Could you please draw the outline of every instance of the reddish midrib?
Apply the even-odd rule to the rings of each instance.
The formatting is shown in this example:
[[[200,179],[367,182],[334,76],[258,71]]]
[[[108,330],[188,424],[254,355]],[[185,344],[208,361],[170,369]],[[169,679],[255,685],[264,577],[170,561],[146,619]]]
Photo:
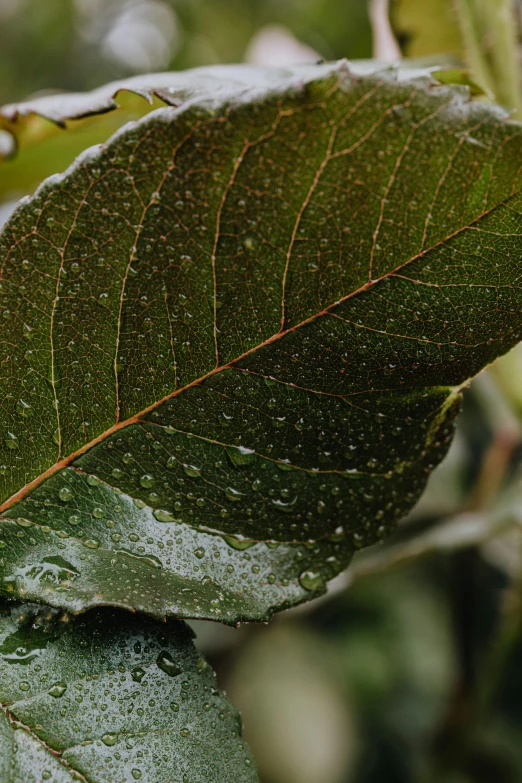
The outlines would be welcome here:
[[[282,329],[263,342],[253,347],[238,357],[225,364],[215,368],[206,374],[178,389],[129,418],[114,425],[66,457],[57,462],[10,497],[0,505],[0,513],[5,511],[24,498],[34,489],[51,476],[68,466],[83,454],[116,432],[128,426],[139,423],[143,417],[167,401],[177,396],[186,390],[201,383],[222,371],[230,368],[250,355],[321,317],[337,306],[383,281],[452,239],[475,224],[498,208],[504,205],[512,198],[517,195],[516,191],[504,200],[480,215],[472,221],[441,240],[431,247],[422,251],[380,277],[366,283],[314,315],[310,316],[294,326],[287,329]]]
[[[231,368],[240,361],[263,347],[267,346],[321,316],[340,303],[380,281],[376,280],[363,286],[322,311],[306,319],[295,326],[286,330],[282,330],[272,336],[265,341],[255,346],[233,360],[221,366],[215,368],[206,374],[178,389],[125,420],[117,423],[66,457],[56,462],[49,468],[18,491],[0,505],[0,513],[4,512],[27,495],[44,481],[62,469],[68,466],[83,454],[113,434],[126,427],[140,422],[143,417],[164,403],[180,394],[186,390],[203,382],[214,375],[224,370]]]

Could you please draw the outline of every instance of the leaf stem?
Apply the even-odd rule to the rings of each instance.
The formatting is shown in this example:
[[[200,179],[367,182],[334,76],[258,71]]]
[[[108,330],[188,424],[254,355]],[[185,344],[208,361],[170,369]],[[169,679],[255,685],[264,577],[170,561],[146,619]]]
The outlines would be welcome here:
[[[392,29],[389,18],[389,0],[370,0],[369,9],[369,16],[372,29],[373,45],[373,57],[384,62],[395,62],[401,59],[401,52]]]
[[[495,99],[507,107],[514,109],[518,118],[522,117],[522,92],[517,52],[517,18],[514,0],[456,0],[456,7],[469,65],[477,82],[493,95]]]

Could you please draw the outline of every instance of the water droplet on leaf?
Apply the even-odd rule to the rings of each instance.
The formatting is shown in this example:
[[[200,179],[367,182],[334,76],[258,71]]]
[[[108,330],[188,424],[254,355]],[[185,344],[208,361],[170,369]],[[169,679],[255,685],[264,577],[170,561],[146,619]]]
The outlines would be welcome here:
[[[141,667],[137,667],[131,671],[131,677],[133,681],[140,683],[143,679],[144,678],[146,673],[144,669]]]
[[[241,501],[243,497],[243,493],[242,493],[235,489],[231,487],[227,487],[225,491],[226,498],[234,502]]]
[[[224,536],[225,542],[231,547],[235,549],[240,551],[245,550],[253,546],[257,542],[248,538],[238,535],[234,537],[230,536]]]
[[[178,675],[182,673],[182,669],[177,665],[171,655],[166,651],[162,651],[159,655],[156,662],[158,667],[169,676],[173,677]]]
[[[60,500],[67,502],[71,501],[74,497],[74,494],[72,490],[68,487],[61,487],[58,493]]]
[[[18,439],[14,433],[8,432],[4,439],[4,444],[7,449],[12,450],[17,450],[19,447]]]
[[[195,466],[187,464],[184,464],[183,467],[185,474],[188,476],[196,478],[200,476],[201,474],[201,469]]]
[[[239,467],[251,464],[257,459],[254,450],[241,446],[239,447],[228,447],[226,451],[229,458],[233,465]]]
[[[324,583],[324,579],[320,572],[317,572],[312,570],[308,570],[299,575],[299,581],[302,586],[307,590],[312,591],[316,591],[323,587]]]
[[[58,682],[50,688],[48,692],[51,696],[55,698],[59,698],[63,696],[67,689],[67,684],[63,682]]]
[[[16,412],[21,416],[25,418],[31,418],[34,414],[34,410],[30,404],[21,399],[16,402]]]
[[[153,515],[156,520],[160,522],[172,522],[176,521],[175,517],[168,511],[159,509],[153,511]]]
[[[118,735],[116,734],[106,733],[101,737],[101,741],[107,746],[111,746],[115,745],[118,741]]]
[[[286,502],[279,499],[272,499],[272,503],[276,508],[277,510],[282,512],[287,513],[291,512],[297,501],[297,495],[293,500]]]

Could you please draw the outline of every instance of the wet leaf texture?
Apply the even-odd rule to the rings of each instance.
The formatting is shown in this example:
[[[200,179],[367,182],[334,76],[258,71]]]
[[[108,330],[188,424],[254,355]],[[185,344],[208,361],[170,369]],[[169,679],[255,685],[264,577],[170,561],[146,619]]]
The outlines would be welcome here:
[[[253,759],[241,736],[241,723],[238,713],[216,688],[215,675],[193,647],[191,630],[181,622],[171,621],[165,625],[115,610],[98,610],[74,619],[41,607],[9,605],[0,604],[0,783],[71,783],[78,780],[93,783],[115,783],[180,781],[186,783],[254,783],[258,780]]]
[[[341,62],[287,72],[246,69],[224,86],[222,68],[215,72],[221,88],[189,90],[194,73],[186,75],[188,97],[179,107],[163,107],[121,130],[107,145],[89,150],[62,176],[51,178],[14,213],[1,234],[0,437],[0,589],[11,595],[80,611],[99,604],[115,604],[152,614],[236,621],[268,618],[273,611],[313,597],[348,563],[353,550],[382,538],[416,502],[431,470],[446,453],[459,403],[459,386],[520,340],[520,237],[522,129],[494,107],[470,102],[465,88],[441,86],[427,78],[400,82],[389,72],[357,77]]]

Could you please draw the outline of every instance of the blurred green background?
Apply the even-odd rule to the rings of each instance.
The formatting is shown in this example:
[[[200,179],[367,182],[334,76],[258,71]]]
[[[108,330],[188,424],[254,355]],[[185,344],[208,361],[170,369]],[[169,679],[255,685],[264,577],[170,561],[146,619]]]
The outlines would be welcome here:
[[[518,348],[475,380],[466,392],[456,438],[448,457],[432,476],[422,501],[387,543],[358,554],[348,572],[335,580],[326,598],[278,616],[270,626],[247,626],[235,630],[208,623],[194,623],[200,643],[244,717],[246,735],[257,757],[263,783],[517,783],[522,777],[522,354]],[[515,0],[397,0],[393,2],[362,0],[0,0],[0,103],[17,101],[45,89],[81,90],[141,72],[241,61],[278,65],[321,58],[409,57],[467,66],[489,95],[515,108],[520,105],[518,67],[521,10]],[[121,123],[148,110],[142,100],[125,97],[123,110],[59,130],[37,119],[20,136],[20,155],[0,165],[0,218],[44,176],[63,169],[83,147],[107,137]]]

